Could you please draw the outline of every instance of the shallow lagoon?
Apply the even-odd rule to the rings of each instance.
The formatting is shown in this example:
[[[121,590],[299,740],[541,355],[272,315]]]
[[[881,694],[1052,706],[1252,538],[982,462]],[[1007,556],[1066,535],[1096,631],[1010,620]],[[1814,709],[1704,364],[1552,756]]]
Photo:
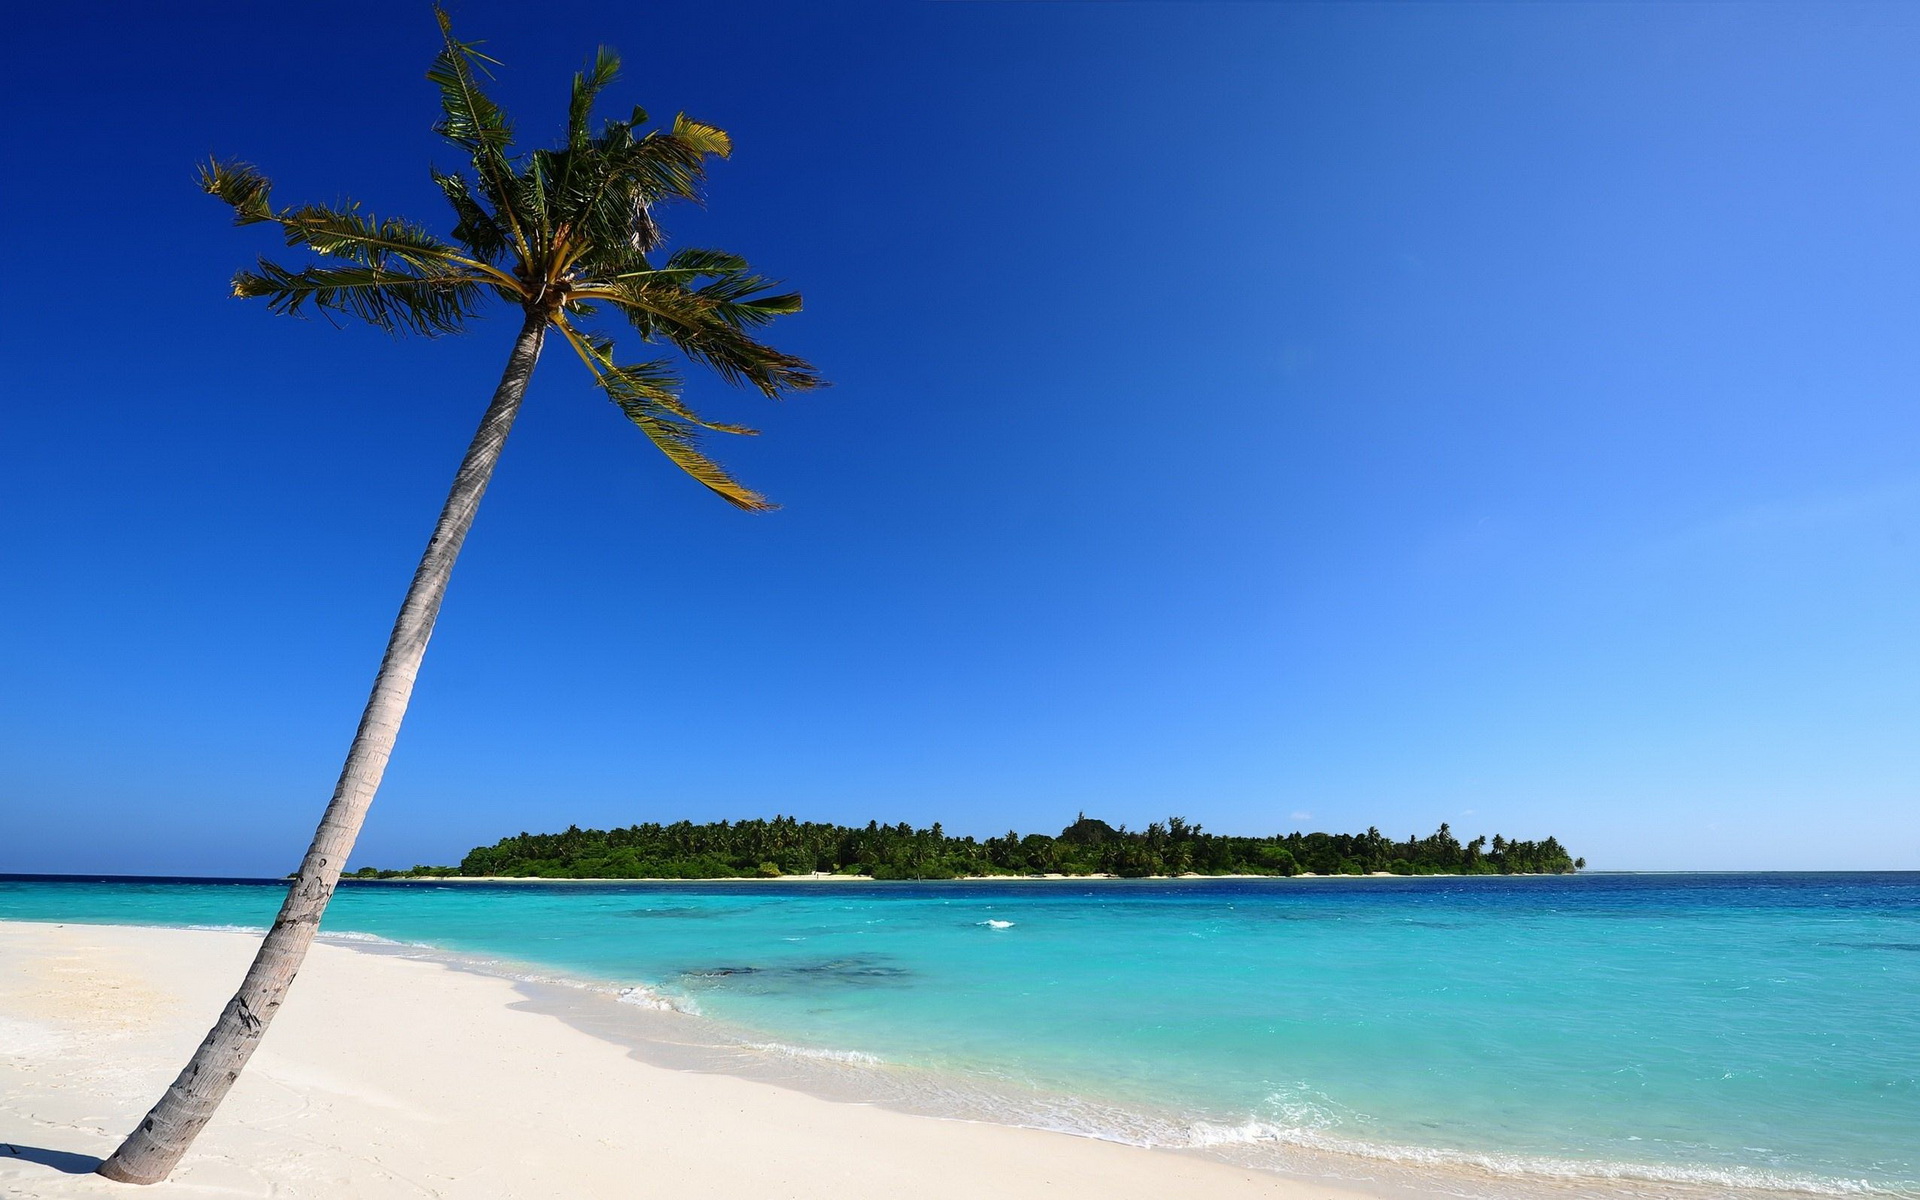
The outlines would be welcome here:
[[[518,970],[636,989],[627,998],[699,1013],[833,1063],[896,1064],[973,1097],[997,1086],[1026,1097],[1016,1119],[1126,1140],[1237,1149],[1316,1147],[1385,1162],[1476,1164],[1519,1179],[1625,1178],[1835,1192],[1920,1188],[1920,873],[1493,878],[805,883],[344,885],[326,920],[328,932],[429,945]],[[225,926],[263,926],[277,905],[278,887],[256,884],[0,881],[0,918]]]

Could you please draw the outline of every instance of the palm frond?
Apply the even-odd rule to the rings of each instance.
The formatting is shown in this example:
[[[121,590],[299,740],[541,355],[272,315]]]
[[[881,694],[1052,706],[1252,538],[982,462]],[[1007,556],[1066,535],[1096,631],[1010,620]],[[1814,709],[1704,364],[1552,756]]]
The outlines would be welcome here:
[[[455,214],[456,223],[450,235],[476,258],[489,263],[497,262],[507,249],[507,236],[493,216],[484,209],[472,195],[465,177],[457,174],[446,174],[430,168],[431,177],[446,197]]]
[[[667,259],[666,267],[671,270],[679,270],[707,274],[723,274],[744,272],[750,269],[747,260],[740,256],[719,250],[688,247],[678,250]]]
[[[512,126],[502,110],[480,89],[478,75],[499,62],[479,52],[475,44],[458,42],[452,34],[451,19],[443,8],[434,8],[444,44],[426,75],[440,90],[443,116],[435,131],[466,152],[471,159],[482,190],[523,259],[532,258],[522,221],[512,207],[514,172],[506,152],[513,139]]]
[[[427,71],[427,78],[440,89],[443,115],[435,131],[472,155],[499,155],[504,163],[506,150],[512,143],[512,126],[501,109],[482,90],[477,79],[488,67],[500,65],[499,61],[479,52],[476,43],[462,43],[453,37],[450,17],[443,8],[435,7],[435,14],[443,39],[443,47]]]
[[[752,272],[745,259],[726,252],[688,247],[671,255],[664,270],[657,273],[663,282],[687,283],[708,312],[737,330],[765,326],[777,317],[803,311],[800,293],[769,293],[778,284]]]
[[[612,281],[603,288],[582,289],[584,295],[606,298],[618,306],[635,330],[649,340],[665,339],[733,384],[749,384],[770,397],[824,386],[812,364],[761,343],[744,332],[746,326],[764,323],[782,312],[798,310],[798,295],[731,298],[669,281],[656,274]]]
[[[199,168],[202,189],[234,207],[236,224],[274,223],[280,225],[287,244],[370,267],[389,269],[396,264],[435,276],[458,274],[460,268],[472,268],[492,277],[492,283],[511,299],[522,299],[522,289],[515,279],[481,261],[458,255],[452,246],[432,236],[422,226],[397,218],[379,219],[362,212],[352,201],[338,207],[313,205],[276,210],[271,201],[271,182],[251,164],[213,160]]]
[[[677,119],[672,132],[652,131],[634,140],[616,160],[619,179],[638,189],[651,204],[670,199],[699,200],[706,175],[706,159],[715,156],[725,157],[727,150],[713,148],[730,146],[725,133],[712,127],[689,122],[683,117]]]
[[[271,183],[258,169],[244,162],[211,159],[197,170],[202,190],[217,197],[234,209],[236,225],[245,225],[272,220],[274,215],[270,199]]]
[[[572,217],[576,205],[568,202],[582,191],[577,178],[593,175],[593,142],[590,126],[593,108],[599,94],[619,76],[620,60],[608,47],[601,46],[585,70],[574,75],[569,100],[566,145],[559,150],[544,152],[549,160],[549,174],[555,182],[564,221]],[[644,120],[644,114],[636,109],[636,115]]]
[[[420,273],[364,264],[340,267],[311,266],[294,271],[262,258],[256,271],[240,271],[233,280],[233,295],[243,298],[264,298],[272,312],[299,316],[309,307],[327,314],[338,313],[350,315],[389,332],[409,332],[430,336],[461,331],[466,320],[474,315],[485,284],[484,278],[468,272]]]
[[[554,223],[549,197],[552,161],[551,152],[537,151],[527,157],[526,165],[511,178],[509,207],[515,215],[523,234],[537,258],[544,258],[551,246]]]
[[[802,297],[796,292],[771,294],[767,291],[775,283],[748,272],[728,272],[694,289],[713,315],[736,330],[766,326],[778,317],[803,311]]]
[[[457,262],[456,248],[428,234],[424,228],[399,218],[381,220],[360,212],[356,204],[340,208],[312,205],[286,209],[272,218],[282,225],[289,247],[305,246],[317,252],[371,266],[386,267],[396,260],[418,270],[444,268]]]
[[[659,246],[662,237],[652,210],[663,201],[698,198],[705,179],[705,160],[731,146],[723,131],[681,118],[671,131],[654,130],[636,138],[634,127],[645,120],[644,110],[636,109],[631,120],[606,122],[599,134],[583,145],[571,141],[565,150],[546,152],[553,225],[569,231],[568,262],[583,259],[594,274],[609,274],[643,265],[628,261],[630,255],[644,255]]]
[[[592,109],[599,93],[617,79],[621,61],[608,47],[598,48],[594,62],[584,71],[574,76],[570,97],[568,125],[568,148],[575,151],[584,151],[591,142],[589,126]],[[640,122],[646,120],[643,112],[638,114]]]
[[[683,113],[676,116],[672,136],[691,147],[703,156],[710,155],[725,158],[732,154],[732,144],[730,135],[716,127],[690,119]]]
[[[671,460],[690,476],[736,507],[749,511],[768,511],[776,507],[759,493],[745,486],[703,452],[699,444],[702,429],[741,434],[757,432],[745,427],[708,422],[694,415],[680,396],[681,381],[667,360],[659,359],[621,366],[614,363],[611,340],[578,330],[562,320],[560,327],[612,402]]]

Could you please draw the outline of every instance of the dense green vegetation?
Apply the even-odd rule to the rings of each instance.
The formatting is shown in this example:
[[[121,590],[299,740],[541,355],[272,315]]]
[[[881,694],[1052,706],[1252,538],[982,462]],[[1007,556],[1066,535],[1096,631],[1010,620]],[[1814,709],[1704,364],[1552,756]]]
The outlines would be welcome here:
[[[521,834],[469,851],[458,867],[417,867],[407,872],[360,869],[361,879],[408,875],[567,878],[739,878],[820,872],[890,879],[945,879],[965,876],[1053,873],[1134,877],[1187,874],[1469,874],[1565,873],[1584,866],[1551,837],[1539,842],[1480,837],[1462,844],[1444,823],[1428,837],[1395,842],[1374,829],[1357,835],[1296,832],[1268,838],[1213,835],[1177,816],[1135,832],[1082,815],[1057,836],[1009,833],[981,840],[946,835],[938,823],[927,829],[871,822],[864,828],[798,821],[790,817],[702,824],[645,824],[609,830],[568,829],[557,834]]]

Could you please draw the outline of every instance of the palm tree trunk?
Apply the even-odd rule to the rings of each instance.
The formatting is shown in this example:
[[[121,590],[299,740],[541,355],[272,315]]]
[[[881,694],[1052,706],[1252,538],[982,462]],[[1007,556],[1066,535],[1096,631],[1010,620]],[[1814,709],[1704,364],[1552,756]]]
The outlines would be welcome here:
[[[291,984],[312,941],[388,763],[455,562],[518,411],[545,337],[545,315],[533,312],[523,326],[499,386],[460,467],[432,537],[413,578],[333,796],[278,915],[239,988],[185,1068],[138,1127],[98,1169],[99,1174],[124,1183],[154,1183],[168,1175],[217,1108],[258,1045]]]

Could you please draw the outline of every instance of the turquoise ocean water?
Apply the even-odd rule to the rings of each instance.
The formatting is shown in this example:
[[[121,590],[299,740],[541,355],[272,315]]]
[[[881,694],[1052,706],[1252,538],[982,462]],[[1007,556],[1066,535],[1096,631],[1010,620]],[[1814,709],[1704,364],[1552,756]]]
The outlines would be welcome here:
[[[924,1082],[921,1107],[937,1108],[942,1080],[980,1116],[983,1096],[1006,1095],[1005,1119],[1155,1145],[1200,1146],[1258,1165],[1354,1163],[1356,1175],[1412,1163],[1459,1170],[1459,1191],[1538,1188],[1638,1195],[1776,1190],[1831,1194],[1920,1193],[1920,874],[1600,875],[1542,878],[591,885],[344,885],[326,917],[330,935],[433,947],[514,971],[571,979],[738,1031],[738,1041],[851,1072]],[[261,927],[272,917],[280,889],[256,884],[0,881],[0,919]]]

